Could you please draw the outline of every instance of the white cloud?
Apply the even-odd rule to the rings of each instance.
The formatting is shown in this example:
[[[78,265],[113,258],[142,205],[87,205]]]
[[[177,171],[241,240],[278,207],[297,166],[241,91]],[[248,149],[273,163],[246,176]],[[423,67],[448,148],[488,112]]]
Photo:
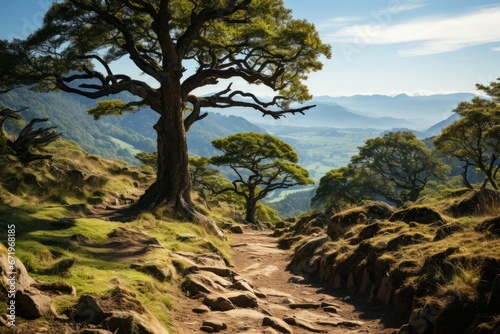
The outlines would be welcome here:
[[[500,53],[500,47],[495,47],[491,49],[494,51],[499,51]]]
[[[495,7],[483,8],[462,15],[443,17],[426,17],[396,24],[391,24],[392,18],[388,15],[378,17],[374,14],[372,22],[367,24],[346,26],[326,36],[326,39],[333,43],[353,43],[357,48],[372,44],[387,44],[410,43],[398,52],[400,56],[415,56],[441,53],[459,50],[471,46],[500,41],[500,6]]]

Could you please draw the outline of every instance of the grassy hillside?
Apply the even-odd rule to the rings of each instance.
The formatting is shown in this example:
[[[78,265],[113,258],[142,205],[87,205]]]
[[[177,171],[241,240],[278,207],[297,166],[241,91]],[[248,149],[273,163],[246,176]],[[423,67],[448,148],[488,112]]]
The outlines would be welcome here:
[[[396,316],[408,322],[398,333],[497,333],[500,328],[500,290],[498,286],[500,278],[500,194],[492,190],[474,191],[445,189],[421,202],[397,209],[380,202],[369,202],[364,205],[339,212],[328,211],[303,217],[294,224],[277,232],[282,235],[282,244],[296,249],[292,267],[337,289],[349,289],[348,293],[373,303],[385,304],[391,308]]]
[[[23,318],[19,307],[15,333],[35,332],[36,328],[46,328],[51,333],[62,333],[68,320],[54,319],[54,313],[71,319],[72,310],[79,307],[82,296],[90,295],[100,300],[106,307],[124,312],[132,310],[152,324],[158,323],[166,328],[170,328],[170,314],[175,311],[175,295],[181,293],[180,285],[185,271],[190,265],[174,255],[174,252],[215,253],[226,263],[230,261],[227,243],[208,234],[203,228],[189,223],[162,218],[161,212],[141,214],[130,221],[122,214],[111,216],[103,214],[129,204],[137,198],[151,182],[151,177],[141,172],[138,168],[121,161],[107,159],[85,152],[74,142],[59,140],[47,146],[47,151],[54,155],[52,161],[43,161],[24,166],[5,155],[0,155],[0,250],[2,266],[6,260],[7,232],[15,229],[15,256],[24,264],[30,276],[39,281],[30,288],[50,298],[50,310],[40,318],[31,321]],[[214,207],[211,214],[230,227],[234,219],[221,216],[229,208]],[[7,314],[7,288],[2,278],[0,301],[0,313]],[[236,210],[232,217],[239,218]],[[185,240],[181,235],[190,235]]]

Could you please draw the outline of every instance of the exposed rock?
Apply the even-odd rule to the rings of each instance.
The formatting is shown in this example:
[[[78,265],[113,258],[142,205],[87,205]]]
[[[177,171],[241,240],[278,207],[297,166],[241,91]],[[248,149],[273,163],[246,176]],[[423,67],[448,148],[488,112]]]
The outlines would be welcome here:
[[[400,235],[399,235],[387,242],[387,250],[391,251],[395,250],[400,247],[412,244],[417,244],[427,240],[424,235],[423,235],[419,233],[405,233]]]
[[[436,211],[430,208],[426,207],[414,206],[415,207],[404,208],[397,211],[393,213],[389,220],[392,221],[402,221],[406,223],[415,222],[423,224],[431,224],[435,223],[439,221],[444,221],[441,215]]]
[[[244,233],[243,229],[241,225],[235,225],[231,226],[229,230],[231,230],[229,231],[236,234],[240,234]]]
[[[144,316],[140,315],[133,311],[128,312],[124,311],[116,311],[111,313],[109,317],[106,318],[102,324],[102,327],[114,333],[127,334],[168,334],[168,331],[161,326],[156,319],[147,318]]]
[[[23,291],[30,288],[31,285],[36,282],[29,276],[25,266],[19,259],[15,258],[9,258],[7,248],[0,242],[0,290],[9,291],[11,283],[15,284],[15,291]],[[12,279],[10,273],[15,271],[15,279]],[[9,263],[9,259],[10,261],[14,260],[15,261],[12,265],[15,268],[11,268],[11,263]]]
[[[99,299],[89,295],[81,296],[75,308],[75,321],[80,322],[84,322],[90,324],[98,324],[102,322],[107,316],[103,310],[101,303]]]
[[[65,294],[73,296],[76,296],[76,288],[64,282],[59,282],[61,283],[41,284],[34,284],[33,286],[37,288],[38,290],[51,293],[52,294],[56,294],[58,295]]]
[[[464,231],[464,227],[460,224],[456,223],[449,223],[439,227],[436,232],[436,234],[433,240],[438,241],[443,239],[453,234],[454,233]]]
[[[338,314],[338,309],[334,306],[325,306],[324,308],[323,306],[323,311],[329,313],[333,313]]]
[[[211,295],[209,295],[204,298],[203,303],[209,307],[213,311],[227,311],[231,310],[236,309],[235,305],[227,298],[223,296]]]
[[[191,310],[195,313],[201,314],[205,313],[209,313],[210,311],[210,309],[205,305],[201,305],[199,306],[194,308]]]
[[[213,333],[214,331],[214,329],[212,327],[208,326],[201,326],[200,329],[201,331],[209,333]]]
[[[497,237],[500,237],[500,216],[484,220],[483,222],[475,227],[475,230],[479,232],[487,232],[492,234]]]
[[[214,332],[219,332],[217,331],[225,330],[227,327],[227,325],[220,321],[211,319],[209,320],[205,320],[202,325],[203,326],[210,327],[214,329]]]
[[[168,280],[172,279],[173,273],[171,269],[170,268],[160,267],[159,265],[153,264],[132,264],[131,263],[130,268],[134,269],[152,276],[156,279],[161,282],[170,281]]]
[[[230,277],[236,275],[236,273],[232,270],[230,268],[224,267],[201,266],[200,266],[197,268],[202,271],[207,271],[215,274],[222,277]]]
[[[187,252],[175,252],[174,255],[182,259],[186,259],[200,266],[215,267],[222,267],[227,266],[225,262],[218,254],[212,253],[208,253],[198,254]]]
[[[231,301],[233,305],[237,307],[244,308],[254,308],[258,306],[258,302],[256,297],[253,293],[247,292],[230,292],[225,294],[224,294],[223,298],[224,297]]]
[[[295,264],[298,269],[303,271],[307,273],[312,273],[316,272],[319,268],[320,256],[314,256],[316,252],[320,251],[324,244],[330,240],[329,235],[322,234],[314,238],[310,239],[295,250],[292,262]]]
[[[74,264],[76,260],[75,258],[63,258],[56,263],[49,269],[47,270],[51,273],[55,273],[58,274],[67,272]]]
[[[480,214],[492,207],[496,207],[500,206],[500,192],[490,189],[484,188],[484,189],[473,191],[471,191],[467,197],[463,198],[449,206],[447,211],[452,215],[456,217],[466,216],[467,215]]]
[[[51,299],[47,296],[40,294],[28,292],[28,290],[23,291],[17,291],[15,296],[16,306],[16,311],[17,315],[27,319],[36,319],[48,315],[56,313],[51,304]]]
[[[358,234],[356,238],[352,238],[350,241],[351,244],[359,244],[362,240],[373,238],[381,229],[381,224],[379,223],[374,223],[368,225],[361,230]]]
[[[185,280],[182,285],[182,289],[190,296],[196,296],[201,293],[205,293],[224,292],[226,287],[230,287],[231,282],[225,280],[221,277],[209,272],[202,274],[190,274],[186,276]],[[215,282],[213,278],[217,279]]]
[[[305,329],[308,331],[316,333],[327,333],[329,332],[315,327],[314,327],[312,323],[302,318],[293,316],[295,317],[285,317],[284,320],[287,324],[294,326],[297,326]]]
[[[282,229],[286,227],[286,223],[283,221],[279,221],[281,222],[276,223],[274,227],[277,229]]]
[[[230,286],[229,285],[229,289],[236,290],[246,291],[251,293],[253,294],[255,293],[253,289],[248,282],[244,281],[238,281],[236,282]]]
[[[264,317],[263,322],[263,326],[268,326],[273,328],[281,333],[291,334],[294,331],[292,329],[287,323],[280,319],[272,317]]]
[[[317,309],[321,307],[321,304],[317,303],[292,303],[294,304],[289,304],[289,307],[292,309]]]

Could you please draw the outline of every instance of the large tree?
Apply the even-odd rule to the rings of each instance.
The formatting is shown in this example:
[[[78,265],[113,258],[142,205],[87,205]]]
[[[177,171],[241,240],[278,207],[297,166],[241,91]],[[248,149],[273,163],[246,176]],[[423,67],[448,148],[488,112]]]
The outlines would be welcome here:
[[[484,181],[481,188],[486,187],[489,183],[495,190],[499,188],[496,180],[500,165],[500,104],[500,82],[492,82],[489,86],[477,85],[478,89],[485,91],[492,99],[476,97],[470,102],[461,102],[454,111],[461,116],[460,119],[443,129],[441,133],[434,140],[435,149],[445,155],[453,157],[460,161],[463,165],[464,172],[462,173],[464,185],[472,189],[473,187],[467,179],[468,169],[472,168],[477,171],[484,173]]]
[[[139,107],[149,106],[158,113],[159,119],[154,128],[157,133],[158,159],[157,179],[137,203],[138,209],[151,209],[169,202],[188,219],[202,218],[193,208],[190,196],[191,187],[186,140],[186,132],[194,123],[207,115],[201,111],[204,107],[227,108],[234,106],[251,108],[277,119],[289,113],[301,113],[310,107],[290,108],[290,102],[303,102],[311,98],[304,82],[309,72],[322,69],[320,56],[330,57],[330,47],[322,43],[314,26],[306,21],[293,19],[290,10],[285,8],[282,0],[64,0],[53,4],[46,14],[42,28],[29,37],[22,47],[29,50],[20,69],[25,80],[36,80],[49,88],[56,88],[95,99],[127,91],[137,97],[135,101],[126,103],[115,100],[102,101],[91,112],[96,116],[121,113]],[[231,80],[266,86],[277,94],[274,98],[264,101],[251,93],[232,89]],[[113,73],[111,62],[126,57],[156,85],[149,85],[146,80],[139,80],[126,73]],[[196,96],[195,89],[214,84],[227,82],[228,87],[208,96]]]
[[[218,166],[229,166],[235,175],[231,186],[217,190],[217,193],[232,192],[244,198],[246,205],[246,212],[245,219],[247,223],[256,224],[255,212],[258,202],[271,192],[277,189],[285,189],[297,185],[305,185],[314,183],[307,170],[298,165],[298,156],[290,145],[271,135],[251,132],[237,134],[212,141],[214,147],[224,152],[224,154],[212,157],[211,163]]]
[[[398,205],[402,205],[407,201],[415,201],[428,182],[433,178],[444,178],[448,170],[441,160],[434,156],[429,148],[411,132],[401,132],[388,132],[383,136],[367,140],[364,146],[360,147],[358,155],[351,157],[351,166],[364,175],[361,179],[365,179],[366,183],[373,185],[371,191],[376,195],[382,196]]]

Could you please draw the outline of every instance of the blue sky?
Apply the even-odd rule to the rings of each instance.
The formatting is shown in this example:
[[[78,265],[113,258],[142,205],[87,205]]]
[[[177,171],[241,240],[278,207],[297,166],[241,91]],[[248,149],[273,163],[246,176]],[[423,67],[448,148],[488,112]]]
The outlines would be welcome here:
[[[332,44],[333,59],[324,61],[325,66],[321,72],[311,74],[308,84],[313,95],[393,94],[401,93],[422,94],[457,92],[475,92],[475,83],[487,83],[500,77],[500,2],[488,0],[433,0],[359,0],[343,1],[321,0],[284,0],[286,6],[292,9],[294,17],[306,19],[316,25],[324,42]],[[3,3],[0,15],[0,38],[24,37],[40,24],[44,13],[50,4],[50,0],[19,0]]]

